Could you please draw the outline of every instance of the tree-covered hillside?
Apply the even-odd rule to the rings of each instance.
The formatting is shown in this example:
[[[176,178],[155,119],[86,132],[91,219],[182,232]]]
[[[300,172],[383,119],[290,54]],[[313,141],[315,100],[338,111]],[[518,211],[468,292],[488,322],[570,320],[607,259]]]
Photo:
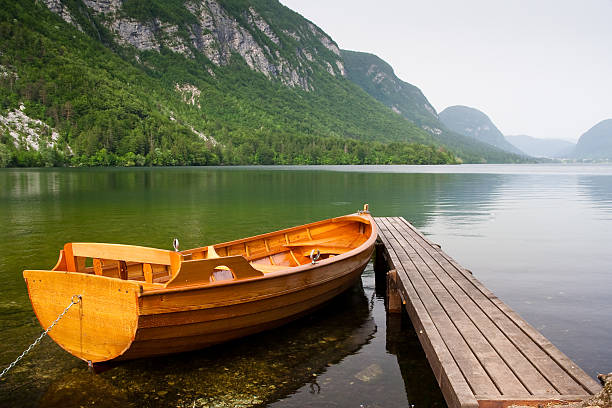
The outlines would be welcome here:
[[[0,166],[81,165],[196,165],[219,164],[443,163],[453,163],[456,158],[420,128],[393,113],[343,77],[341,58],[334,53],[335,43],[312,24],[275,1],[177,1],[145,0],[105,1],[87,0],[41,1],[0,1],[0,118]],[[240,41],[221,41],[229,28]],[[24,117],[35,125],[26,126],[13,118]],[[216,26],[207,29],[211,15]]]

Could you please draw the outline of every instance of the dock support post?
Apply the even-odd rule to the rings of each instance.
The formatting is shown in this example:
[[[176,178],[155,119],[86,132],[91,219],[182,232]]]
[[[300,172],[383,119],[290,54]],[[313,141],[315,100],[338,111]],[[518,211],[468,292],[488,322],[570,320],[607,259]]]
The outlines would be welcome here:
[[[390,270],[387,274],[387,295],[388,309],[388,313],[402,313],[402,300],[398,290],[397,279],[397,270]]]
[[[375,244],[374,264],[375,282],[376,290],[377,294],[385,296],[387,281],[387,272],[389,271],[389,267],[387,259],[385,255],[385,246],[379,238]]]

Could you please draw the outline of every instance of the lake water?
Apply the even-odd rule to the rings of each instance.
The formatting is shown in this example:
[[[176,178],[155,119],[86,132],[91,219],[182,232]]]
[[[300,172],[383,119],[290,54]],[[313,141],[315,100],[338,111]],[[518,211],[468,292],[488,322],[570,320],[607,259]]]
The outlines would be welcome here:
[[[32,312],[21,273],[25,269],[50,269],[56,262],[59,249],[68,241],[95,241],[142,245],[170,249],[172,237],[179,237],[182,249],[243,237],[352,212],[369,203],[374,216],[404,216],[463,265],[591,375],[612,369],[612,166],[584,165],[466,165],[458,166],[359,166],[121,169],[12,169],[0,171],[0,368],[7,366],[42,331]],[[197,352],[126,363],[96,376],[89,373],[84,364],[47,339],[0,381],[0,406],[245,406],[303,407],[308,406],[445,406],[410,322],[386,315],[380,289],[376,290],[371,266],[364,273],[361,284],[316,313],[277,330]]]

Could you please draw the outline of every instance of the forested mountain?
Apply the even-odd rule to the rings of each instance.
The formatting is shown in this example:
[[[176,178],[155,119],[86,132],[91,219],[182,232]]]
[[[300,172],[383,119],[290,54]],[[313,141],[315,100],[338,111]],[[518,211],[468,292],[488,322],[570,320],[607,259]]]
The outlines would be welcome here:
[[[420,89],[413,85],[403,81],[395,75],[393,68],[385,61],[373,54],[361,52],[341,50],[348,79],[359,85],[362,89],[398,114],[403,116],[431,134],[436,141],[448,147],[463,160],[470,162],[504,162],[525,161],[524,157],[509,154],[506,149],[493,147],[488,143],[482,143],[472,138],[456,132],[451,131],[439,120],[438,115]]]
[[[312,23],[274,0],[0,0],[0,166],[102,165],[309,164],[333,164],[494,162],[515,161],[519,158],[444,129],[437,120],[435,112],[417,88],[402,85],[405,103],[396,102],[403,118],[347,78],[346,62],[353,62],[328,35]]]
[[[537,138],[525,135],[505,135],[505,138],[513,145],[523,152],[534,157],[557,158],[566,158],[571,156],[575,146],[575,143],[559,139],[547,139]]]
[[[426,132],[380,104],[347,79],[338,46],[319,28],[274,0],[122,0],[2,0],[0,6],[0,165],[47,165],[69,163],[74,165],[289,164],[344,163],[448,163],[456,160]]]
[[[375,55],[369,53],[345,50],[341,50],[348,78],[378,100],[390,107],[393,111],[406,117],[413,122],[419,124],[428,124],[438,127],[439,125],[437,113],[419,88],[400,79],[396,76],[392,67],[386,62]]]
[[[507,141],[501,131],[497,128],[486,114],[476,109],[465,106],[458,105],[449,107],[440,112],[439,117],[440,121],[451,130],[497,147],[506,151],[521,155],[526,154]]]
[[[574,157],[580,159],[612,159],[612,119],[608,119],[600,122],[583,134],[580,138],[573,153]]]

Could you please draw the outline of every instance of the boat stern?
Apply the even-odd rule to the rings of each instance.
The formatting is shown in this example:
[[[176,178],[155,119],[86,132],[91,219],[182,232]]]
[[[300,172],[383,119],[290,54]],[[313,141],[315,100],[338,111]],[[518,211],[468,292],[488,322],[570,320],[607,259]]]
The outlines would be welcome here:
[[[138,319],[138,297],[142,287],[134,282],[81,273],[54,271],[26,270],[23,274],[33,309],[42,327],[47,329],[69,305],[74,296],[81,295],[81,300],[70,308],[49,333],[53,340],[71,354],[90,363],[95,363],[112,360],[120,356],[130,347],[136,334]]]

